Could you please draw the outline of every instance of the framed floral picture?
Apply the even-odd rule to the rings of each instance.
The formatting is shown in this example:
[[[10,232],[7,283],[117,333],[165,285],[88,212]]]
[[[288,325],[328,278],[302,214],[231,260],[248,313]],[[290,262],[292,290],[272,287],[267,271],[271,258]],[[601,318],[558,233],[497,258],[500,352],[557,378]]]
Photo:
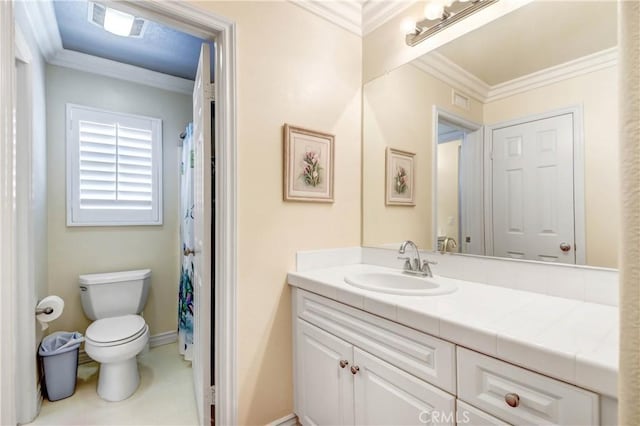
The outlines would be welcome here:
[[[285,201],[334,202],[333,192],[334,184],[334,135],[310,130],[285,124],[284,129],[284,188],[283,197]]]
[[[415,153],[408,152],[395,149],[388,147],[386,153],[386,205],[396,205],[415,206],[415,168],[414,159]]]

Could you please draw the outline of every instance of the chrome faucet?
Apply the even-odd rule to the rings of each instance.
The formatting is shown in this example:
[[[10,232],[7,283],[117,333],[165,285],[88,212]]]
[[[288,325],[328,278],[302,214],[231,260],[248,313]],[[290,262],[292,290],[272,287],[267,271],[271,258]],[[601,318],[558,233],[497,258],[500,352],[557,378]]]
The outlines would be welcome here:
[[[418,248],[414,242],[407,240],[402,243],[398,252],[401,255],[405,254],[407,246],[412,246],[415,251],[416,257],[412,259],[411,257],[407,256],[398,256],[398,259],[405,260],[403,272],[409,274],[419,275],[420,276],[433,277],[433,274],[431,270],[430,265],[438,263],[426,259],[422,261],[421,260]]]

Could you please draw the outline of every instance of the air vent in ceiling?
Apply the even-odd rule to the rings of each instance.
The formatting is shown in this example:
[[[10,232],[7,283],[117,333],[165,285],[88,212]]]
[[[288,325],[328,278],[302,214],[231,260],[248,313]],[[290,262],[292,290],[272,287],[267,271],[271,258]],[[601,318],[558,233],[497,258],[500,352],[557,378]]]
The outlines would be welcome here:
[[[128,15],[126,13],[115,10],[99,3],[89,2],[88,5],[88,19],[91,23],[109,31],[105,26],[105,21],[107,18],[107,13],[114,13],[118,15]],[[133,18],[131,24],[129,34],[117,34],[129,37],[140,38],[144,35],[144,31],[146,27],[147,21],[141,18],[130,16]]]

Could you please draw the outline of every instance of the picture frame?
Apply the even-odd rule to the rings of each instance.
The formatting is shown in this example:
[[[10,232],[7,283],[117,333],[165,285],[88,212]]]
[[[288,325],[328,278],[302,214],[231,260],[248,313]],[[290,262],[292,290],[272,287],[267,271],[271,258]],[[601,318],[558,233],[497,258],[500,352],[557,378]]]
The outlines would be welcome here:
[[[284,123],[283,129],[284,133],[283,192],[283,201],[296,201],[334,203],[334,149],[335,135],[312,130]]]
[[[415,206],[415,153],[387,147],[386,154],[385,192],[386,198],[386,205],[409,206]]]

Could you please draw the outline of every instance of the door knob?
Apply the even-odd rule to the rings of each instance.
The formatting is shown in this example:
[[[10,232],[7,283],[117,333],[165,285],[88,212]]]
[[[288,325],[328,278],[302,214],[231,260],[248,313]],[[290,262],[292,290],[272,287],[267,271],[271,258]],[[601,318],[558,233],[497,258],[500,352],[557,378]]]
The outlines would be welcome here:
[[[520,402],[520,398],[518,394],[514,393],[509,393],[505,395],[505,401],[509,406],[514,408],[519,406]]]
[[[565,242],[561,242],[563,243],[560,243],[560,248],[563,252],[567,252],[571,250],[571,245]]]
[[[341,368],[344,368],[350,363],[346,360],[340,360],[339,364]]]
[[[359,370],[359,366],[355,365],[357,366],[352,366],[351,369],[350,369],[353,375],[357,374]]]

